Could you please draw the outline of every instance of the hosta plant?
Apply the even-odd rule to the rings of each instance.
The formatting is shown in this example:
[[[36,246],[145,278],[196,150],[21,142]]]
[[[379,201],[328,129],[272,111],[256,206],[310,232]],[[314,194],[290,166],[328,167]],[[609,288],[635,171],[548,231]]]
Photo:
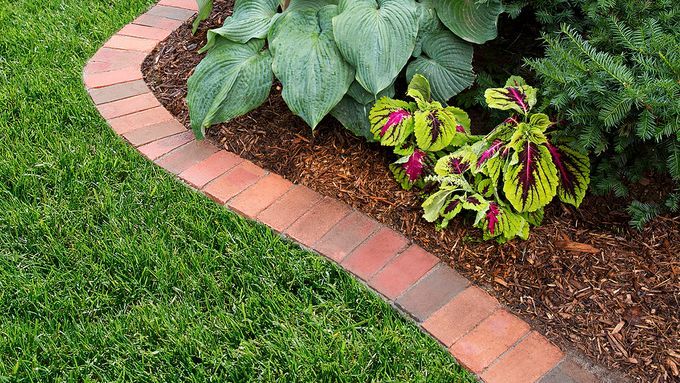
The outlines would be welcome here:
[[[516,237],[527,238],[530,226],[539,224],[543,216],[543,208],[557,196],[562,202],[578,207],[583,199],[589,183],[590,162],[587,155],[571,146],[569,140],[561,135],[547,115],[532,112],[536,99],[537,90],[518,77],[512,76],[503,88],[486,89],[485,97],[489,107],[510,112],[510,116],[485,136],[469,135],[470,121],[462,110],[450,107],[443,107],[435,101],[430,101],[428,81],[420,76],[415,76],[407,93],[416,101],[411,103],[385,98],[378,101],[371,112],[372,131],[383,145],[392,146],[401,157],[392,167],[399,182],[406,188],[416,186],[428,191],[423,206],[425,220],[437,223],[440,228],[446,227],[451,219],[465,211],[472,212],[475,217],[474,226],[483,230],[484,237],[505,241]]]
[[[496,37],[497,16],[505,10],[499,0],[236,0],[233,14],[225,19],[223,26],[209,31],[206,46],[202,49],[207,54],[188,81],[188,102],[192,127],[198,136],[202,137],[206,128],[244,114],[262,104],[267,97],[274,79],[282,82],[283,98],[291,110],[313,128],[329,113],[354,133],[371,139],[367,116],[376,99],[385,95],[393,96],[395,80],[403,72],[409,79],[418,73],[430,78],[432,97],[442,103],[472,84],[474,77],[472,70],[472,44],[480,44]],[[196,23],[208,16],[212,7],[212,0],[199,0],[199,16]]]

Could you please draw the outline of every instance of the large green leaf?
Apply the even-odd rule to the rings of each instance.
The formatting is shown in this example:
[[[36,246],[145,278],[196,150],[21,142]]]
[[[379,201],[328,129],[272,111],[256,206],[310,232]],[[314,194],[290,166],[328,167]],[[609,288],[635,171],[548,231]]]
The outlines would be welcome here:
[[[273,80],[271,65],[272,61],[269,51],[263,49],[265,40],[252,40],[245,44],[235,43],[222,38],[218,38],[214,47],[199,64],[188,81],[188,92],[187,101],[190,112],[191,125],[197,137],[202,138],[206,128],[215,123],[223,122],[244,114],[261,105],[266,99],[270,91]]]
[[[435,100],[444,103],[452,97],[473,84],[474,76],[472,68],[473,47],[458,38],[448,31],[441,30],[427,35],[423,38],[422,51],[421,55],[408,65],[407,72],[407,79],[411,79],[416,74],[420,74],[426,77],[431,85],[432,95]]]
[[[337,119],[343,126],[357,136],[365,138],[368,141],[375,141],[374,135],[371,131],[371,126],[369,122],[369,112],[373,104],[374,103],[363,104],[358,102],[350,96],[346,96],[330,111],[331,115]]]
[[[496,38],[498,17],[503,11],[503,7],[500,0],[488,0],[484,2],[477,0],[435,0],[437,13],[442,23],[456,35],[466,41],[474,43],[481,44]]]
[[[514,154],[504,173],[504,185],[503,190],[507,199],[518,212],[531,212],[542,208],[552,201],[556,194],[559,181],[557,170],[552,160],[550,152],[546,146],[537,144],[529,140],[525,140],[518,151]]]
[[[213,0],[197,0],[198,9],[198,13],[192,25],[192,33],[196,33],[200,23],[208,18],[213,8]]]
[[[317,11],[324,7],[328,5],[337,5],[338,0],[291,0],[287,9],[286,10],[287,12],[300,11]]]
[[[235,42],[245,43],[251,39],[262,39],[266,37],[270,27],[278,15],[279,0],[237,0],[232,15],[226,18],[222,27],[210,30],[207,35],[207,44],[201,49],[201,53],[212,48],[218,35]]]
[[[375,103],[369,114],[371,126],[371,130],[376,140],[380,141],[383,146],[400,146],[413,131],[414,125],[413,112],[416,108],[415,104],[383,97]]]
[[[372,94],[367,91],[356,81],[354,81],[348,90],[347,94],[359,103],[365,105],[370,103],[371,105],[378,99],[385,97],[394,97],[395,93],[395,88],[393,83],[382,91],[376,96]]]
[[[348,62],[357,68],[356,79],[368,91],[376,95],[391,84],[405,65],[414,50],[419,22],[419,13],[414,0],[347,0],[340,3],[344,9],[333,21],[335,39],[340,50]]]
[[[270,36],[270,47],[273,58],[273,71],[283,86],[283,98],[294,113],[302,118],[313,128],[340,102],[354,80],[354,69],[344,60],[333,39],[331,18],[336,15],[337,6],[331,5],[323,8],[318,12],[311,11],[287,13],[277,24],[275,33]]]

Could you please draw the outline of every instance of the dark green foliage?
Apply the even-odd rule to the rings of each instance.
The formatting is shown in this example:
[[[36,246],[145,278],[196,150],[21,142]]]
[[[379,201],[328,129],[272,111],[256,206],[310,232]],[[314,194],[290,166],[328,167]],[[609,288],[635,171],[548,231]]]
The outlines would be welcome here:
[[[579,1],[574,11],[583,15],[583,20],[578,24],[579,32],[573,26],[563,25],[559,34],[547,34],[543,36],[547,47],[545,58],[527,61],[542,81],[543,94],[548,106],[557,110],[565,121],[565,132],[576,136],[580,146],[598,155],[593,180],[594,191],[602,193],[612,192],[618,196],[644,200],[644,195],[631,192],[642,178],[656,179],[656,187],[670,190],[680,179],[680,42],[678,38],[680,27],[680,3],[672,0],[643,1],[627,0],[593,1]],[[629,209],[633,225],[639,226],[673,205],[672,201],[645,201],[633,203]]]

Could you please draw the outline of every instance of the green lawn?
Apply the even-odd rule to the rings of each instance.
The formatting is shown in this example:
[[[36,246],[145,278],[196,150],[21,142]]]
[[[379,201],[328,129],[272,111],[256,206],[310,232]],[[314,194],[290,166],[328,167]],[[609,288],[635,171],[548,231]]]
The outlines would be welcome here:
[[[347,274],[330,263],[283,240],[264,227],[243,220],[189,189],[144,159],[111,132],[92,105],[80,81],[83,64],[112,33],[149,7],[150,0],[0,0],[0,382],[91,381],[384,381],[473,382],[474,378],[457,366],[448,353]]]

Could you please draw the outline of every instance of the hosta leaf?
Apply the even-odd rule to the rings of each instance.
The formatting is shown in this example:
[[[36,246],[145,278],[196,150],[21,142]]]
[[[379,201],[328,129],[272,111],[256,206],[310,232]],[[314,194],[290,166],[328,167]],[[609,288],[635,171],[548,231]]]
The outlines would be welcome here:
[[[270,47],[273,58],[273,71],[282,84],[283,88],[282,96],[291,110],[313,128],[338,104],[349,88],[354,78],[354,70],[343,58],[334,42],[331,19],[337,11],[337,6],[331,5],[321,9],[318,13],[313,11],[301,12],[292,12],[284,16],[277,24],[276,31],[270,38]]]
[[[356,80],[367,90],[376,95],[391,84],[408,61],[414,48],[418,29],[418,13],[414,0],[348,0],[340,3],[341,13],[333,21],[335,40],[345,59],[357,69]]]
[[[521,148],[515,153],[504,173],[504,186],[503,190],[507,199],[518,212],[529,212],[537,210],[548,204],[556,196],[558,182],[557,169],[553,163],[549,150],[543,145],[538,145],[530,141],[525,141]]]
[[[219,37],[214,47],[199,64],[188,81],[188,90],[187,101],[190,112],[191,125],[197,137],[202,138],[206,128],[213,124],[226,121],[249,112],[263,103],[269,94],[273,80],[273,76],[271,68],[272,59],[268,50],[262,50],[264,46],[264,40],[252,40],[245,44],[235,43]]]
[[[202,21],[207,19],[212,11],[213,7],[213,0],[197,0],[198,9],[198,13],[192,25],[192,33],[195,34],[199,26]]]
[[[418,147],[424,150],[431,151],[437,151],[441,150],[449,145],[457,133],[457,123],[455,117],[444,109],[436,109],[427,111],[419,111],[415,112],[414,123],[414,130]]]
[[[428,34],[423,39],[421,55],[407,66],[407,79],[411,79],[416,74],[421,74],[429,80],[432,90],[432,98],[444,104],[452,97],[473,84],[474,78],[472,65],[473,47],[461,40],[448,31],[441,30]]]
[[[324,7],[328,5],[335,5],[339,4],[337,0],[291,0],[285,12],[302,11],[317,11]]]
[[[408,103],[400,100],[394,100],[384,97],[377,101],[369,113],[369,117],[371,125],[371,130],[376,140],[380,141],[382,145],[389,146],[397,146],[404,142],[407,137],[413,132],[414,119],[412,113],[414,105]]]
[[[376,96],[372,94],[367,91],[355,80],[350,86],[348,90],[347,95],[351,97],[358,102],[362,104],[372,104],[378,99],[384,97],[393,97],[395,93],[394,83],[393,83],[382,91]]]
[[[437,13],[442,23],[456,35],[466,41],[474,43],[481,44],[496,38],[498,17],[503,11],[503,7],[500,0],[488,0],[483,3],[478,0],[435,0]]]
[[[371,131],[371,127],[369,121],[369,114],[372,104],[362,104],[358,102],[351,97],[346,96],[331,110],[330,114],[334,117],[347,129],[357,136],[366,138],[369,141],[375,141],[375,137]]]
[[[509,79],[504,88],[493,88],[485,90],[485,100],[489,107],[502,110],[513,110],[526,115],[529,111],[537,102],[537,89],[527,85],[522,78],[514,76]]]
[[[419,27],[416,41],[416,45],[412,54],[413,57],[417,57],[421,55],[423,39],[432,32],[443,28],[437,16],[434,3],[434,0],[420,0],[417,4],[419,15]]]
[[[558,171],[559,181],[557,193],[561,201],[568,203],[576,207],[580,205],[586,193],[590,180],[590,162],[588,156],[577,151],[565,145],[554,146],[549,143],[546,143],[554,164]]]
[[[232,15],[226,18],[222,27],[210,30],[207,35],[207,42],[200,52],[205,52],[213,47],[216,36],[221,36],[229,40],[236,42],[245,43],[251,39],[262,39],[266,37],[269,31],[271,25],[279,14],[277,13],[279,5],[279,0],[236,0],[233,13]]]

